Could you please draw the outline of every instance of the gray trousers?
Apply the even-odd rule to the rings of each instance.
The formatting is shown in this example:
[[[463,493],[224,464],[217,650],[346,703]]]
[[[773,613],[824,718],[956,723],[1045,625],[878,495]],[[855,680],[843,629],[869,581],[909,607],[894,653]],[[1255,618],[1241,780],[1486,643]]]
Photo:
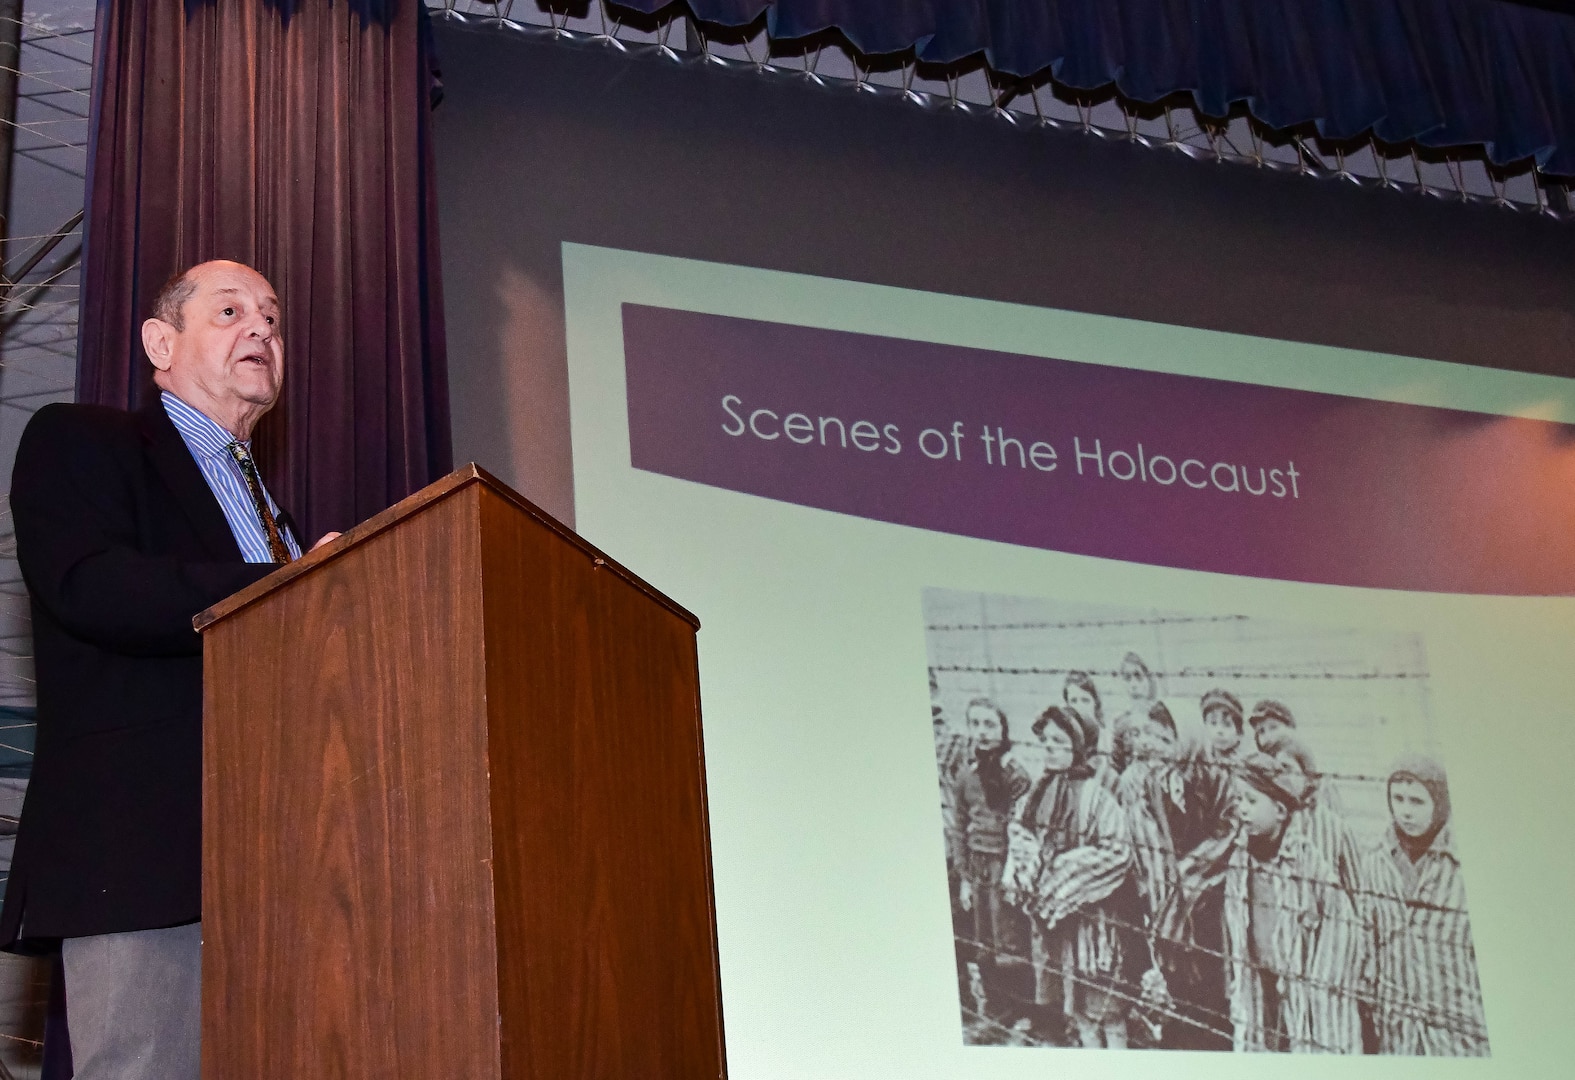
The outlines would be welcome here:
[[[67,1018],[75,1080],[199,1080],[201,923],[170,928],[64,939],[62,946],[67,1005]]]

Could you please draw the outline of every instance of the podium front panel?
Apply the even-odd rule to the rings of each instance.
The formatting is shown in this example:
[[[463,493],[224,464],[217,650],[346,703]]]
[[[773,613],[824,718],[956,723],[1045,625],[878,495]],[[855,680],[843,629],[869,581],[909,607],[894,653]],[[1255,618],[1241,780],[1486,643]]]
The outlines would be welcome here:
[[[208,629],[205,634],[203,1075],[224,1080],[353,1077],[491,1078],[499,1075],[479,550],[475,525],[479,487],[472,486],[323,564]]]

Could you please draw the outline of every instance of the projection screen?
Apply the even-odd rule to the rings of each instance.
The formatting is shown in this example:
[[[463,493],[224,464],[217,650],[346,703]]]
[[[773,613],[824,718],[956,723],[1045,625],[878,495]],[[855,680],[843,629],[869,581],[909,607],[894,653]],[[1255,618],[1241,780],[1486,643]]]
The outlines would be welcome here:
[[[1561,914],[1571,890],[1568,704],[1574,697],[1575,382],[1570,381],[1570,255],[1542,223],[1220,169],[1075,137],[1011,131],[775,83],[445,26],[439,38],[449,87],[438,130],[457,457],[476,457],[697,614],[729,1074],[736,1078],[1159,1076],[1319,1075],[1326,1063],[1300,1053],[1368,1053],[1367,1075],[1433,1076],[1443,1055],[1474,1076],[1559,1075],[1575,940]]]

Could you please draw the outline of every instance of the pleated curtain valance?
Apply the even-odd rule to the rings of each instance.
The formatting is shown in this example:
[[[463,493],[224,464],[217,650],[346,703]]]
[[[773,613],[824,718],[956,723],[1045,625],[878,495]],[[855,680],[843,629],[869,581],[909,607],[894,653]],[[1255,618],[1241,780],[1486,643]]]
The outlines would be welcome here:
[[[1531,158],[1549,174],[1575,176],[1575,14],[1501,0],[687,0],[702,22],[743,26],[766,14],[769,36],[788,41],[835,28],[865,55],[914,51],[920,61],[948,64],[979,54],[998,73],[1023,78],[1047,74],[1069,87],[1091,90],[1113,87],[1128,98],[1148,103],[1186,92],[1206,115],[1224,116],[1238,102],[1272,128],[1311,124],[1325,137],[1342,140],[1372,134],[1381,140],[1440,148],[1480,147],[1493,163],[1505,165]],[[654,13],[672,0],[613,0],[619,6]]]

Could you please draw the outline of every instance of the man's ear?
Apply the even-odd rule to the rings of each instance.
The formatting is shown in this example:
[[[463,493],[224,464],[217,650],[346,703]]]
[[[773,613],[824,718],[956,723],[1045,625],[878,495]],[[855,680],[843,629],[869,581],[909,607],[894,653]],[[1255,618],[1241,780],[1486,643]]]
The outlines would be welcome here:
[[[161,371],[167,371],[171,368],[174,339],[177,332],[172,325],[158,318],[149,318],[142,323],[141,332],[145,352],[155,368]]]

